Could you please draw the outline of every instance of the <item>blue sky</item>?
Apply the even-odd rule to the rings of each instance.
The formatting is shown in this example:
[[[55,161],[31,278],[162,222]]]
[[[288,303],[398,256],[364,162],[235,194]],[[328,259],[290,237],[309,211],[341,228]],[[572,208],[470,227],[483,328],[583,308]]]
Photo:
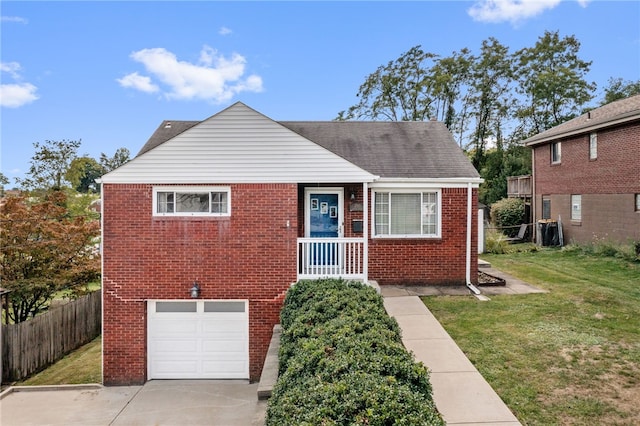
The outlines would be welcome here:
[[[357,102],[356,93],[368,74],[417,45],[430,52],[445,56],[466,47],[477,53],[483,40],[493,36],[513,51],[534,45],[545,30],[559,31],[561,37],[575,35],[582,44],[581,59],[593,61],[588,80],[597,82],[596,103],[609,77],[640,80],[640,1],[483,0],[479,1],[365,2],[174,2],[168,1],[62,2],[0,1],[1,26],[0,159],[1,172],[11,179],[24,176],[34,151],[33,143],[48,140],[83,140],[79,153],[98,158],[101,152],[112,155],[118,147],[126,147],[135,155],[162,120],[203,120],[238,100],[276,120],[330,120]]]

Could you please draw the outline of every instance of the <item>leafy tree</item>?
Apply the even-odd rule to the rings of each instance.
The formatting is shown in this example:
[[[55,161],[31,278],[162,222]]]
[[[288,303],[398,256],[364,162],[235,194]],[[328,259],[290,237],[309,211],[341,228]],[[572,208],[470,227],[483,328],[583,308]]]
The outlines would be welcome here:
[[[593,98],[592,93],[596,87],[595,83],[589,83],[584,79],[592,64],[579,58],[580,43],[575,36],[560,37],[558,32],[545,31],[544,35],[538,39],[535,46],[522,49],[516,53],[518,60],[519,92],[525,96],[525,100],[520,105],[517,116],[521,120],[526,123],[525,127],[524,136],[539,133],[574,117],[580,113],[583,106]]]
[[[82,193],[97,192],[98,185],[95,181],[97,179],[104,174],[103,167],[93,158],[86,156],[76,157],[71,163],[65,175],[66,179],[76,191]]]
[[[15,322],[21,322],[47,309],[50,302],[59,292],[65,292],[70,295],[79,295],[83,290],[83,286],[99,278],[100,270],[100,262],[93,245],[95,239],[99,234],[100,223],[95,220],[89,220],[84,216],[70,217],[65,207],[66,201],[64,192],[54,191],[47,194],[45,199],[30,203],[24,196],[10,196],[0,209],[0,234],[2,242],[0,246],[0,277],[4,288],[11,290],[8,311],[10,319]]]
[[[635,81],[626,81],[621,78],[609,78],[607,87],[604,88],[605,93],[600,105],[604,105],[614,101],[624,99],[635,95],[640,94],[640,80]]]
[[[99,161],[103,173],[107,173],[119,167],[124,164],[130,160],[130,152],[127,148],[121,147],[123,148],[118,148],[112,157],[108,157],[105,153],[101,153]]]
[[[35,153],[31,160],[31,165],[26,178],[23,179],[19,178],[15,180],[25,189],[30,190],[60,190],[69,183],[66,179],[66,175],[73,161],[77,156],[77,152],[82,140],[72,141],[65,140],[59,141],[46,140],[44,143],[34,142]]]
[[[436,117],[443,121],[447,127],[454,135],[458,135],[458,142],[462,147],[462,136],[466,130],[468,115],[467,101],[465,103],[466,89],[470,83],[472,67],[475,59],[469,50],[465,48],[459,52],[455,52],[449,57],[440,58],[435,64],[432,69],[434,84],[434,96],[436,100]]]
[[[511,92],[513,77],[513,59],[506,46],[500,44],[496,38],[491,38],[483,41],[480,55],[473,63],[470,88],[470,94],[468,100],[470,110],[474,111],[475,127],[470,144],[473,148],[472,162],[475,168],[480,171],[484,166],[487,143],[493,139],[497,145],[503,144],[503,134],[502,123],[508,119],[509,109],[512,103]]]
[[[399,121],[419,121],[428,120],[433,112],[432,104],[434,100],[432,90],[434,83],[428,64],[435,58],[436,54],[424,52],[419,45],[413,47],[394,61],[390,61],[386,66],[381,66],[373,73],[369,75],[359,89],[358,95],[360,99],[359,103],[338,114],[338,120],[365,119]]]

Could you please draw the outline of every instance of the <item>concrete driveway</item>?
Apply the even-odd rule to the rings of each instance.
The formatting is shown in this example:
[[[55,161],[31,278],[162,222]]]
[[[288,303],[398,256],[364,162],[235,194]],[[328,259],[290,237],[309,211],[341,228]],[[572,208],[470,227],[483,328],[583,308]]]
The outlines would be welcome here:
[[[190,425],[253,426],[264,425],[266,402],[257,399],[257,383],[250,385],[248,381],[226,380],[153,380],[142,386],[118,387],[86,386],[50,387],[15,388],[0,400],[0,424],[4,426],[35,425],[108,425],[119,426],[150,425]]]

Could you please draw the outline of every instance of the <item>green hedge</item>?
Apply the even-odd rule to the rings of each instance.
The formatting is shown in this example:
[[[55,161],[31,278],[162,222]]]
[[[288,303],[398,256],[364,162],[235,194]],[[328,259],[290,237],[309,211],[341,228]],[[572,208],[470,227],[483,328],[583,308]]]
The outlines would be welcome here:
[[[281,314],[282,333],[279,360],[279,376],[267,409],[266,425],[445,425],[432,400],[432,392],[427,369],[420,363],[415,362],[413,355],[406,351],[400,339],[400,331],[396,321],[387,315],[380,296],[373,289],[358,282],[325,279],[313,281],[300,281],[289,290]]]

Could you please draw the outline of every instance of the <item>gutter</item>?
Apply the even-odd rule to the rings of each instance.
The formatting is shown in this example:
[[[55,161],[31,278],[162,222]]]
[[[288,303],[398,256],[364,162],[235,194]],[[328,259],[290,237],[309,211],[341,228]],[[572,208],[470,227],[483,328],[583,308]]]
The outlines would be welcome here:
[[[472,243],[471,245],[472,237],[472,216],[473,212],[472,197],[472,184],[470,181],[467,186],[467,225],[466,229],[467,233],[466,238],[466,285],[469,290],[476,295],[480,295],[481,293],[479,289],[472,284],[471,279],[471,255]]]

